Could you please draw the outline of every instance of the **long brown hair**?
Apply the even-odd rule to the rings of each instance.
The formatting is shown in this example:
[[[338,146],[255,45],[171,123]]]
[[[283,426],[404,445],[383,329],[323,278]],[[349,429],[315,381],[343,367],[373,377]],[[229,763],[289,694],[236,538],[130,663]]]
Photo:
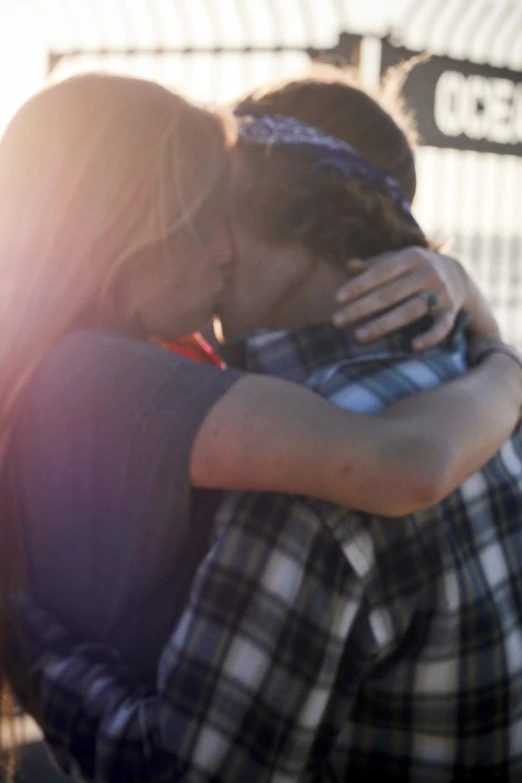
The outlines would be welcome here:
[[[387,250],[399,249],[410,244],[429,245],[425,235],[393,200],[385,187],[346,178],[331,168],[310,174],[309,162],[287,149],[271,148],[269,152],[261,147],[249,145],[242,148],[248,184],[239,204],[239,218],[244,220],[263,238],[277,242],[300,242],[317,255],[332,261],[343,261],[350,257],[365,258]],[[401,99],[399,87],[400,73],[395,71],[395,84],[388,78],[385,89],[373,94],[359,85],[352,75],[332,66],[317,66],[308,78],[287,81],[257,90],[243,97],[236,107],[240,114],[280,114],[290,116],[346,141],[378,169],[395,177],[409,201],[413,201],[416,185],[414,150],[416,138],[414,124]]]
[[[220,193],[229,167],[228,149],[235,139],[235,124],[224,114],[211,113],[160,86],[144,80],[104,74],[85,74],[51,85],[34,96],[17,112],[0,140],[0,477],[6,487],[10,432],[21,396],[42,358],[61,337],[78,326],[119,325],[113,293],[115,282],[130,259],[146,246],[165,243],[168,236],[198,216],[214,193]],[[21,551],[12,556],[18,529],[15,498],[7,492],[8,498],[0,511],[0,619],[8,614],[9,593],[22,574]],[[7,657],[1,654],[0,699],[6,688]],[[6,649],[0,635],[0,650]]]

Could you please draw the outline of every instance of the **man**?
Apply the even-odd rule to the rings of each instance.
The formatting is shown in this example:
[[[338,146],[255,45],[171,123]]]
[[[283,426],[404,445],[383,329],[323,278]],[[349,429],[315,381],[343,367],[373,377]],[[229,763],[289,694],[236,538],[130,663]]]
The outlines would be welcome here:
[[[522,440],[518,432],[490,464],[437,507],[393,521],[303,498],[251,493],[229,493],[216,516],[214,541],[196,576],[188,604],[159,664],[157,697],[144,683],[140,691],[123,665],[120,674],[94,652],[73,649],[65,631],[53,630],[52,647],[33,657],[35,680],[43,705],[48,739],[64,769],[72,773],[76,759],[82,779],[107,780],[288,781],[361,779],[372,771],[393,780],[476,780],[478,773],[515,780],[522,774],[521,701],[522,636],[519,630],[522,593],[517,561],[522,548],[519,520],[522,509]],[[227,334],[241,334],[261,325],[271,327],[236,346],[241,366],[303,383],[337,404],[372,414],[403,396],[451,379],[465,368],[465,342],[461,327],[438,349],[418,356],[410,348],[413,332],[404,332],[368,346],[359,345],[350,329],[337,331],[328,323],[329,303],[345,272],[339,259],[327,259],[307,246],[303,201],[296,219],[302,239],[284,244],[258,237],[242,209],[234,232],[238,258],[237,272],[221,315]],[[335,161],[327,138],[319,136],[316,153],[309,150],[307,160],[318,166],[327,151],[328,168],[344,169],[356,159],[340,146]],[[394,218],[408,238],[417,232],[399,196],[382,183],[383,204],[391,202]],[[292,127],[276,123],[271,144],[291,147],[303,142]],[[386,224],[380,207],[370,214],[362,236],[371,228],[386,241]],[[310,185],[315,206],[330,182],[329,171]],[[253,121],[246,143],[263,145],[263,127]],[[247,172],[240,202],[248,207],[253,172]],[[32,616],[38,649],[39,613]],[[362,202],[371,195],[355,188]]]

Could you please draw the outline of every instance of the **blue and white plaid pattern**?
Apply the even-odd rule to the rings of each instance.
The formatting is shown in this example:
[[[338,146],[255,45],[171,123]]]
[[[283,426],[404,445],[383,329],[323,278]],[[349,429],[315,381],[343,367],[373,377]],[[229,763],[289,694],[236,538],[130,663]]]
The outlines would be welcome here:
[[[306,783],[379,780],[424,783],[448,781],[521,781],[522,775],[522,442],[519,430],[487,465],[433,509],[391,520],[300,497],[252,493],[228,493],[217,515],[215,537],[194,581],[189,602],[161,657],[156,691],[136,681],[130,672],[107,653],[79,646],[48,616],[25,598],[22,606],[32,659],[32,683],[37,694],[47,739],[61,768],[82,780],[121,783],[185,780],[197,783],[247,783],[261,781]],[[346,333],[321,325],[290,332],[260,333],[247,344],[248,367],[301,381],[338,405],[373,412],[416,390],[431,387],[460,373],[465,366],[462,334],[423,355],[411,354],[397,337],[371,349],[357,347]]]

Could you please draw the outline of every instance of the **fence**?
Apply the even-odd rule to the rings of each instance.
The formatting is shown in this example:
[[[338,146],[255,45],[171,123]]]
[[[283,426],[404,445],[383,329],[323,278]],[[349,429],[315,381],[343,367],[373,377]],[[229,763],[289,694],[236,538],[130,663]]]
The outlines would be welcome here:
[[[518,146],[517,155],[498,154],[499,144],[497,153],[422,146],[418,154],[419,187],[415,207],[423,225],[436,237],[450,239],[454,253],[465,260],[480,281],[494,307],[506,336],[522,347],[522,193],[522,146]],[[402,43],[414,50],[428,50],[436,55],[471,61],[490,77],[508,77],[495,80],[504,86],[508,78],[522,79],[522,3],[511,0],[412,0],[404,15],[399,34]],[[520,88],[510,109],[522,142],[522,88]],[[487,65],[511,69],[511,73],[488,71]],[[468,136],[468,147],[478,146]]]
[[[90,68],[103,68],[146,76],[180,88],[200,100],[226,102],[250,88],[272,79],[302,73],[312,58],[326,52],[329,58],[347,58],[354,52],[354,37],[346,34],[350,27],[350,0],[132,0],[47,0],[41,16],[49,46],[49,72],[55,77]],[[522,201],[522,156],[421,146],[418,152],[419,189],[415,205],[416,213],[429,235],[451,242],[452,252],[461,257],[479,278],[496,311],[506,336],[522,347],[522,220],[519,212]],[[417,51],[428,48],[435,53],[510,68],[515,72],[522,70],[522,4],[511,0],[413,0],[394,31],[402,43]],[[366,79],[379,74],[381,51],[377,41],[365,36],[357,53]],[[517,121],[522,129],[522,90]]]

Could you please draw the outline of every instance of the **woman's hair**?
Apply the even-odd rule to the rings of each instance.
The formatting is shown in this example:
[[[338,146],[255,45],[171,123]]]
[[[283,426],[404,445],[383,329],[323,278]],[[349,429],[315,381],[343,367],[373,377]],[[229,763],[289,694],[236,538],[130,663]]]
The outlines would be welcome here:
[[[211,113],[160,86],[144,80],[104,74],[84,74],[52,85],[33,96],[16,114],[0,139],[0,467],[5,487],[11,426],[22,394],[42,358],[61,337],[76,327],[123,326],[126,317],[116,292],[128,262],[147,246],[158,245],[158,260],[167,237],[188,223],[198,226],[201,218],[222,202],[229,171],[228,149],[235,139],[235,124],[228,114]],[[18,567],[9,543],[17,534],[17,516],[12,503],[4,504],[0,513],[2,536],[0,552],[0,618],[4,615],[9,592],[17,578]],[[5,656],[1,655],[0,694],[5,686]]]
[[[247,184],[239,205],[239,215],[257,234],[270,241],[279,242],[299,241],[318,256],[337,263],[351,257],[366,258],[384,251],[402,248],[410,244],[428,245],[426,237],[390,195],[384,184],[346,177],[332,167],[312,168],[308,160],[287,148],[268,147],[241,145]],[[414,155],[415,135],[413,121],[406,111],[399,92],[400,73],[374,96],[364,89],[348,74],[332,66],[318,66],[309,78],[284,82],[268,89],[257,90],[242,98],[236,108],[240,115],[280,114],[292,117],[351,144],[373,166],[394,177],[410,202],[415,195],[416,179]]]

